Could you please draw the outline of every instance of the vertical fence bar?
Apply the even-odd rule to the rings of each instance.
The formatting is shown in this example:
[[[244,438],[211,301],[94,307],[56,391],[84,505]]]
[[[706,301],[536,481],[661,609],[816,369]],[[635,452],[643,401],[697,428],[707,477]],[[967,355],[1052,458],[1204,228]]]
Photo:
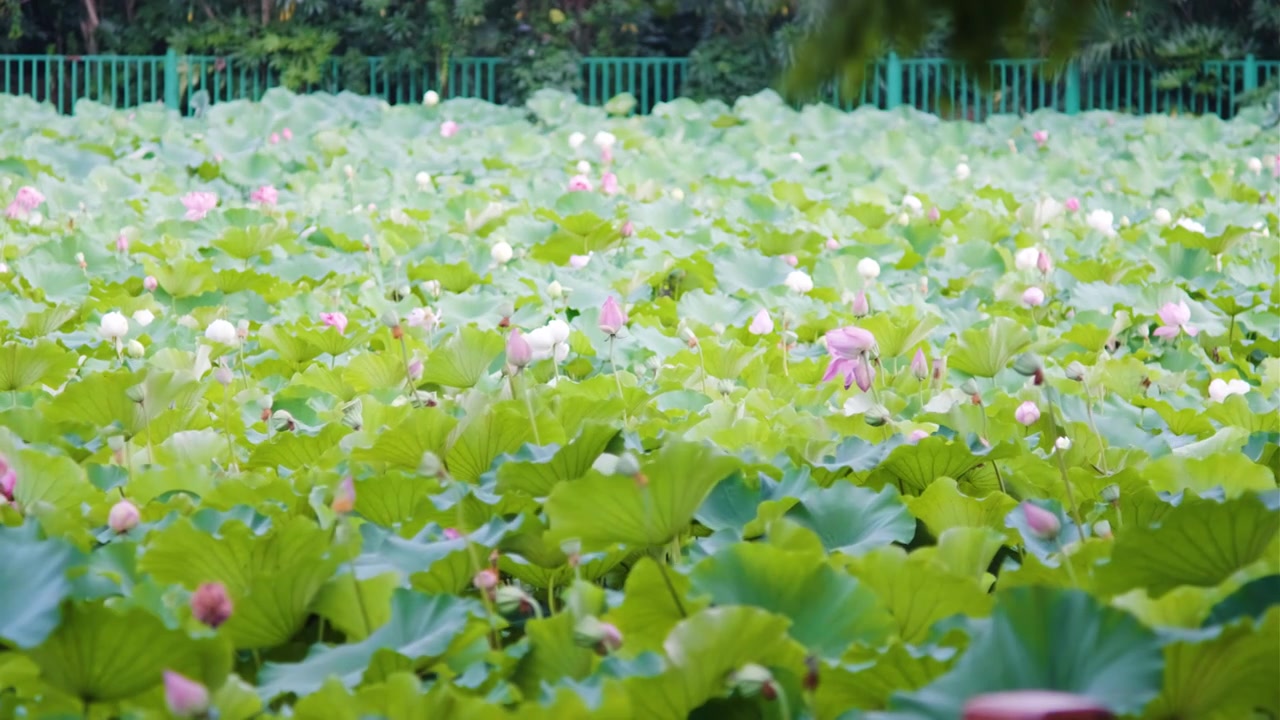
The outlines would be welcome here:
[[[172,110],[178,110],[179,104],[178,67],[176,50],[170,47],[166,52],[164,64],[164,100],[166,107]]]
[[[1080,114],[1081,109],[1080,84],[1080,69],[1077,63],[1071,62],[1067,67],[1065,71],[1065,112],[1070,115]]]
[[[886,108],[891,109],[901,105],[903,97],[903,77],[901,61],[895,52],[890,52],[887,61],[888,68]]]

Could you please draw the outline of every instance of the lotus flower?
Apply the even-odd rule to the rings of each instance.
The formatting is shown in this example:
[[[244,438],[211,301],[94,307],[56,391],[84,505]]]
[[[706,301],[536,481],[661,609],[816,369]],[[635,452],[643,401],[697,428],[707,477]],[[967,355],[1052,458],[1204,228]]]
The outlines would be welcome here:
[[[774,329],[774,324],[767,310],[761,309],[752,319],[748,328],[749,332],[754,335],[766,335],[772,333]]]
[[[497,571],[492,568],[485,568],[474,574],[472,583],[475,588],[482,591],[489,591],[495,588],[500,583],[500,578]]]
[[[910,364],[910,369],[913,375],[917,380],[922,381],[929,377],[930,373],[930,366],[926,357],[922,349],[917,349]]]
[[[592,255],[588,254],[589,255],[570,255],[569,262],[570,266],[575,269],[581,269],[586,267],[590,261]]]
[[[1163,207],[1159,207],[1154,211],[1153,218],[1158,225],[1165,226],[1169,225],[1172,221],[1172,217],[1170,211]]]
[[[509,243],[499,240],[491,248],[491,258],[500,265],[504,264],[510,261],[514,255],[514,251]]]
[[[1220,403],[1225,401],[1227,397],[1234,395],[1245,395],[1251,390],[1251,386],[1246,381],[1238,379],[1233,379],[1229,381],[1225,381],[1220,378],[1216,378],[1209,383],[1208,392],[1211,400]]]
[[[869,331],[853,326],[848,326],[826,332],[825,337],[829,353],[839,359],[852,359],[858,357],[874,348],[876,344],[875,336]]]
[[[590,179],[584,175],[579,174],[572,177],[568,184],[568,192],[587,192],[591,191],[592,187]]]
[[[440,101],[440,97],[437,91],[429,90],[424,93],[423,100],[423,105],[427,107],[435,107]]]
[[[1019,270],[1025,271],[1033,269],[1036,265],[1039,254],[1039,249],[1032,247],[1030,248],[1024,248],[1015,253],[1015,267]]]
[[[348,325],[348,320],[344,313],[340,312],[327,312],[320,314],[320,320],[325,325],[337,329],[340,334],[345,334],[345,330]]]
[[[628,319],[625,312],[613,297],[609,296],[604,303],[601,309],[598,324],[601,330],[607,335],[614,336],[624,327]]]
[[[190,606],[193,615],[198,621],[215,629],[227,621],[233,614],[234,605],[224,585],[219,582],[208,582],[200,585],[190,599]]]
[[[1206,229],[1204,225],[1199,222],[1189,218],[1183,217],[1178,220],[1175,226],[1202,235],[1206,233]]]
[[[1061,436],[1055,440],[1055,448],[1060,452],[1066,452],[1072,446],[1072,442],[1069,437]]]
[[[789,266],[794,267],[798,266],[798,257],[793,254],[782,255],[782,258]]]
[[[1109,211],[1097,209],[1090,212],[1086,218],[1087,225],[1092,229],[1100,233],[1109,237],[1115,235],[1114,224],[1114,215]]]
[[[282,136],[285,141],[291,141],[293,138],[293,134],[290,128],[287,127],[282,130]]]
[[[612,195],[617,194],[620,190],[619,182],[615,173],[611,172],[607,172],[603,174],[601,181],[601,190],[607,195]]]
[[[158,279],[151,275],[144,277],[143,283],[144,289],[149,292],[154,292],[158,287]]]
[[[13,495],[18,479],[16,472],[5,455],[0,454],[0,495],[8,501],[12,501],[15,495]]]
[[[812,279],[808,274],[800,270],[795,270],[788,274],[784,282],[787,287],[794,292],[803,294],[811,291],[814,286]]]
[[[419,307],[409,311],[406,321],[408,325],[424,329],[430,331],[439,325],[439,318],[431,308],[427,307]]]
[[[532,350],[532,360],[539,360],[552,359],[557,363],[563,362],[568,356],[569,351],[568,340],[571,333],[571,329],[568,324],[556,317],[545,326],[531,330],[524,338]]]
[[[206,329],[205,335],[206,339],[214,343],[225,345],[234,345],[237,339],[236,328],[229,321],[221,319],[214,319]]]
[[[594,144],[601,148],[612,147],[616,142],[616,138],[613,134],[606,131],[598,131],[593,140]]]
[[[1153,331],[1156,337],[1171,339],[1175,338],[1184,330],[1188,335],[1193,337],[1198,334],[1198,329],[1189,324],[1191,314],[1190,309],[1184,300],[1177,303],[1167,303],[1160,309],[1158,313],[1162,326]]]
[[[165,670],[163,674],[164,692],[166,705],[172,714],[180,718],[191,718],[203,715],[207,712],[210,704],[210,697],[208,689],[202,684],[170,670]]]
[[[508,364],[518,369],[525,368],[533,359],[533,349],[518,328],[513,328],[507,339],[506,348],[506,357]]]
[[[100,334],[104,339],[111,340],[118,340],[128,333],[129,325],[128,320],[122,313],[116,312],[110,312],[103,316],[100,322]]]
[[[37,189],[31,186],[23,186],[18,191],[14,199],[6,209],[6,216],[10,218],[24,217],[38,208],[47,199]]]
[[[280,137],[278,133],[272,133],[269,137],[270,144],[274,145],[280,143]]]
[[[850,369],[850,374],[854,382],[862,392],[866,392],[870,390],[876,374],[874,369],[865,356],[861,356],[851,361],[852,365]],[[845,382],[846,390],[849,386],[849,375],[846,375]]]
[[[1025,426],[1030,426],[1036,423],[1041,417],[1041,413],[1035,402],[1027,401],[1021,404],[1015,411],[1015,419],[1021,424]]]
[[[880,275],[881,269],[879,263],[875,260],[871,258],[864,258],[858,262],[856,267],[858,272],[867,282],[875,279]]]
[[[963,181],[969,178],[971,173],[970,167],[965,163],[962,162],[957,164],[954,170],[954,176],[958,181]]]
[[[585,134],[579,132],[573,132],[568,139],[568,143],[571,149],[577,150],[586,140]]]
[[[1029,307],[1037,307],[1043,305],[1045,299],[1045,295],[1044,291],[1037,287],[1032,286],[1026,289],[1022,296],[1022,303]]]
[[[915,214],[920,214],[923,210],[923,203],[919,198],[910,194],[904,196],[902,203],[902,207],[907,210]]]
[[[1047,143],[1049,135],[1048,130],[1038,130],[1033,133],[1033,139],[1037,145],[1042,146]]]
[[[1254,157],[1250,157],[1247,162],[1247,167],[1248,171],[1254,174],[1261,174],[1263,168],[1261,159]]]
[[[865,290],[859,290],[855,296],[851,304],[851,310],[853,315],[860,318],[866,316],[869,312],[869,302]]]
[[[1064,208],[1069,212],[1075,212],[1079,210],[1081,205],[1079,199],[1073,196],[1074,197],[1068,197],[1064,203]]]
[[[1056,514],[1030,502],[1024,502],[1021,506],[1026,522],[1033,534],[1042,539],[1053,539],[1057,537],[1061,529],[1061,523]]]
[[[440,126],[440,135],[444,138],[451,138],[459,131],[459,125],[455,121],[447,120]]]
[[[265,206],[273,207],[277,204],[278,198],[278,191],[271,185],[264,185],[253,191],[250,195],[250,200]]]
[[[117,534],[124,533],[136,527],[140,519],[140,514],[138,508],[128,500],[120,500],[111,507],[108,517],[108,526]]]
[[[184,195],[181,201],[186,209],[185,218],[190,221],[198,221],[204,218],[218,204],[218,196],[211,192],[193,191]]]

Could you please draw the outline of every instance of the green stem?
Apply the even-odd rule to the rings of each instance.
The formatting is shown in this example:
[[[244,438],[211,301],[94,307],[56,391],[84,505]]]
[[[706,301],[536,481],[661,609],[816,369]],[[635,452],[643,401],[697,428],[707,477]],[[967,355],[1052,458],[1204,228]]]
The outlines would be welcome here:
[[[481,600],[485,608],[490,628],[489,639],[491,649],[497,650],[501,648],[501,642],[495,622],[496,610],[487,590],[480,589]],[[482,566],[474,545],[471,540],[468,532],[464,537],[472,567],[472,578],[476,577],[482,568]],[[464,518],[461,498],[455,503],[457,518],[457,528],[459,532],[466,533],[463,522]]]
[[[1059,537],[1056,542],[1059,553],[1066,568],[1072,584],[1075,588],[1079,589],[1080,585],[1071,562],[1070,556],[1066,553],[1065,548]]]
[[[542,446],[536,416],[532,400],[530,383],[526,382],[522,394],[524,398],[527,411],[533,436],[536,444]],[[511,375],[510,381],[513,394],[515,394],[515,376]]]
[[[1106,454],[1106,446],[1104,441],[1096,424],[1095,417],[1092,408],[1092,396],[1086,384],[1086,407],[1088,422],[1100,446],[1100,454],[1099,463],[1104,474],[1110,475],[1107,463]]]
[[[412,405],[414,398],[415,385],[411,376],[409,355],[407,351],[407,345],[402,334],[399,341],[402,352],[402,357],[405,375],[407,397]]]
[[[669,576],[666,564],[658,561],[660,573],[678,611],[682,618],[687,618],[688,614]]]
[[[1065,491],[1070,507],[1070,512],[1076,524],[1080,542],[1084,544],[1085,538],[1083,527],[1083,522],[1074,498],[1074,494],[1063,452],[1055,448],[1054,454],[1057,458],[1057,462],[1064,485]],[[1061,436],[1056,420],[1055,407],[1049,388],[1045,386],[1044,395],[1048,411],[1048,420],[1054,441]]]
[[[781,720],[791,720],[792,715],[789,700],[785,690],[781,683],[775,681],[773,684],[777,695],[777,700],[779,704],[780,716]]]
[[[609,360],[612,369],[620,400],[622,403],[622,419],[624,428],[628,425],[628,419],[626,409],[626,401],[615,358],[615,351],[616,335],[611,335],[609,339]]]

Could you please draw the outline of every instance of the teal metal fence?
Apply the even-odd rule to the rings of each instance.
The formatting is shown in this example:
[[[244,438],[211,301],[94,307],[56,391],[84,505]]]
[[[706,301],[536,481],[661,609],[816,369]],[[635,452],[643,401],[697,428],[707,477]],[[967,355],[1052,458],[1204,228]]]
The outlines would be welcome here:
[[[1228,116],[1280,74],[1280,61],[1246,59],[1164,67],[1141,62],[1115,62],[1086,70],[1074,65],[1055,73],[1044,60],[1001,60],[990,62],[984,77],[977,77],[960,64],[944,59],[903,59],[892,55],[869,64],[861,86],[850,95],[833,88],[816,98],[846,109],[867,105],[888,109],[905,105],[948,118],[978,120],[994,114],[1021,113],[1048,108],[1070,114],[1091,110],[1111,110],[1143,114],[1177,112]],[[267,64],[230,57],[180,55],[172,51],[162,56],[60,56],[0,55],[0,86],[4,93],[31,96],[69,114],[82,99],[122,108],[156,102],[193,114],[209,104],[239,99],[260,99],[266,91],[282,84],[280,75]],[[428,63],[409,69],[376,57],[350,62],[333,58],[322,67],[317,80],[294,89],[303,92],[354,92],[382,98],[391,103],[419,102],[426,90],[437,90],[444,97],[473,97],[501,104],[515,98],[506,60],[499,58],[454,58],[442,66]],[[646,113],[659,103],[681,97],[692,69],[686,58],[587,58],[581,61],[578,94],[585,103],[600,104],[623,92],[636,96],[638,112]]]

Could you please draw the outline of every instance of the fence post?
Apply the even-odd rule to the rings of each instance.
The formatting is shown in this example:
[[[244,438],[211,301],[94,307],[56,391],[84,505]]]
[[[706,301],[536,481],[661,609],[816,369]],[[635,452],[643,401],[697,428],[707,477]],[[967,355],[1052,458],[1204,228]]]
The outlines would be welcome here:
[[[176,50],[171,47],[166,51],[164,69],[164,102],[167,108],[174,110],[179,110],[178,62]]]
[[[1065,86],[1064,111],[1071,116],[1077,114],[1081,111],[1080,76],[1080,67],[1074,62],[1070,62],[1065,69]]]
[[[894,109],[903,103],[903,69],[899,58],[896,53],[891,51],[887,59],[887,88],[886,109]]]
[[[1245,93],[1257,89],[1258,72],[1258,68],[1255,56],[1249,53],[1244,60],[1244,78],[1243,89]]]

